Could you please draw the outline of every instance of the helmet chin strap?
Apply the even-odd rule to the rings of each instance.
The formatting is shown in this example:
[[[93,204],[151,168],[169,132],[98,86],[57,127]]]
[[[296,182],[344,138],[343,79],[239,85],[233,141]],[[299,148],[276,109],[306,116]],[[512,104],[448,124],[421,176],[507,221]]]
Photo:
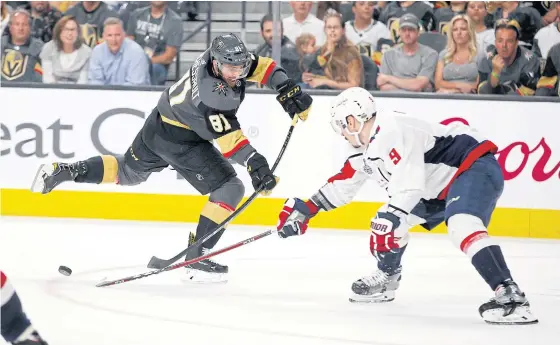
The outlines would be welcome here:
[[[362,121],[358,130],[359,131],[353,132],[348,131],[348,126],[346,126],[345,131],[346,129],[346,133],[352,136],[356,139],[356,142],[359,146],[360,147],[364,146],[365,144],[361,142],[359,135],[363,129],[364,125],[364,124]]]

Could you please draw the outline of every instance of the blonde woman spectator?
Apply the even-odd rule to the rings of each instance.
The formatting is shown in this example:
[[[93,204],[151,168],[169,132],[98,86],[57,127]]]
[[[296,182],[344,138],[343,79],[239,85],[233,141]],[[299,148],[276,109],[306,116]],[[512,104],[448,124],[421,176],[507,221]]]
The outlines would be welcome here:
[[[478,59],[485,57],[488,47],[495,44],[495,35],[494,30],[487,27],[485,23],[485,19],[488,14],[486,2],[482,1],[473,1],[467,3],[467,14],[474,28],[476,34],[476,38],[478,54]]]
[[[298,65],[301,72],[308,72],[309,63],[313,56],[313,54],[316,50],[316,40],[314,35],[307,33],[308,34],[303,34],[297,38],[295,44],[297,53],[299,57],[299,61]]]
[[[341,15],[333,10],[328,10],[324,17],[325,26],[326,42],[315,54],[316,57],[311,65],[311,71],[319,71],[319,73],[304,72],[301,80],[312,88],[346,89],[352,87],[359,86],[363,86],[363,66],[361,57],[358,48],[345,37],[344,26]]]
[[[0,36],[2,35],[4,31],[8,24],[10,16],[10,12],[8,6],[4,3],[6,2],[1,2],[0,5]]]
[[[79,32],[79,25],[73,16],[65,16],[58,21],[53,30],[53,40],[49,41],[43,48],[40,56],[43,64],[43,83],[51,83],[86,84],[88,79],[88,66],[91,49],[83,41]]]
[[[476,35],[468,17],[464,15],[457,15],[449,22],[449,29],[447,33],[448,39],[447,48],[440,52],[435,74],[435,81],[436,91],[440,93],[474,93],[478,84],[478,71],[476,59],[477,55]]]

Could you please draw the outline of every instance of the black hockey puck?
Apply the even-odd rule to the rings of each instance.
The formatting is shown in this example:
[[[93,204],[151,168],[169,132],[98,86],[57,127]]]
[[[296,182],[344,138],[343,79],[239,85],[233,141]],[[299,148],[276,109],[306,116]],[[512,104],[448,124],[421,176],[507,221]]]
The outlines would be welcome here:
[[[72,270],[68,267],[64,266],[59,266],[58,270],[62,275],[69,276],[72,274]]]

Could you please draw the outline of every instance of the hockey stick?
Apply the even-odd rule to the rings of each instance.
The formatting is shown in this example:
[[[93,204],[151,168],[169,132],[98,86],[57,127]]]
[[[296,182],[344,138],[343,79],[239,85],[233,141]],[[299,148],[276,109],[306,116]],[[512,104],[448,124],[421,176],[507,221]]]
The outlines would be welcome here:
[[[165,267],[164,268],[120,279],[111,281],[104,281],[97,284],[96,283],[96,287],[103,287],[115,285],[125,283],[130,281],[144,278],[153,275],[168,271],[174,270],[185,266],[190,265],[209,258],[231,250],[245,245],[263,238],[268,236],[277,230],[267,230],[267,231],[249,238],[245,240],[213,252],[202,256],[185,261]]]
[[[162,269],[172,264],[188,253],[188,251],[199,246],[220,231],[230,222],[242,212],[258,195],[262,190],[262,185],[238,208],[222,222],[217,227],[213,232],[207,234],[190,246],[188,247],[178,254],[170,259],[166,260],[158,258],[155,256],[152,257],[147,266],[148,268],[157,269]],[[298,120],[298,116],[295,115],[291,123],[289,130],[279,154],[271,170],[272,174],[275,171],[282,158],[291,138],[293,131]]]

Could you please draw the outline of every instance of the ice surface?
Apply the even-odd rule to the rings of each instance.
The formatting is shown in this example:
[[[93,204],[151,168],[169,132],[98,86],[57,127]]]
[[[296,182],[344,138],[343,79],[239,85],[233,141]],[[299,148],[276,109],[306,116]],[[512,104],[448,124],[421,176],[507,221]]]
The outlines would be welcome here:
[[[368,253],[368,231],[337,231],[312,229],[304,236],[282,240],[273,235],[219,256],[215,260],[230,265],[230,280],[227,284],[211,286],[186,284],[180,281],[181,269],[112,287],[98,288],[94,285],[105,277],[111,280],[146,271],[146,265],[152,255],[167,258],[182,250],[193,224],[16,218],[0,218],[0,264],[19,293],[29,317],[51,345],[194,344],[232,344],[349,345],[354,344],[443,345],[556,344],[560,338],[560,241],[498,238],[514,278],[526,292],[540,324],[527,326],[496,326],[485,324],[477,313],[478,306],[492,296],[492,292],[478,275],[465,255],[453,246],[445,235],[413,233],[404,259],[403,280],[394,303],[358,305],[348,302],[351,282],[372,270],[373,259]],[[264,227],[236,227],[229,228],[218,244],[220,248],[263,231]],[[61,264],[72,268],[73,276],[63,277],[57,270]]]

